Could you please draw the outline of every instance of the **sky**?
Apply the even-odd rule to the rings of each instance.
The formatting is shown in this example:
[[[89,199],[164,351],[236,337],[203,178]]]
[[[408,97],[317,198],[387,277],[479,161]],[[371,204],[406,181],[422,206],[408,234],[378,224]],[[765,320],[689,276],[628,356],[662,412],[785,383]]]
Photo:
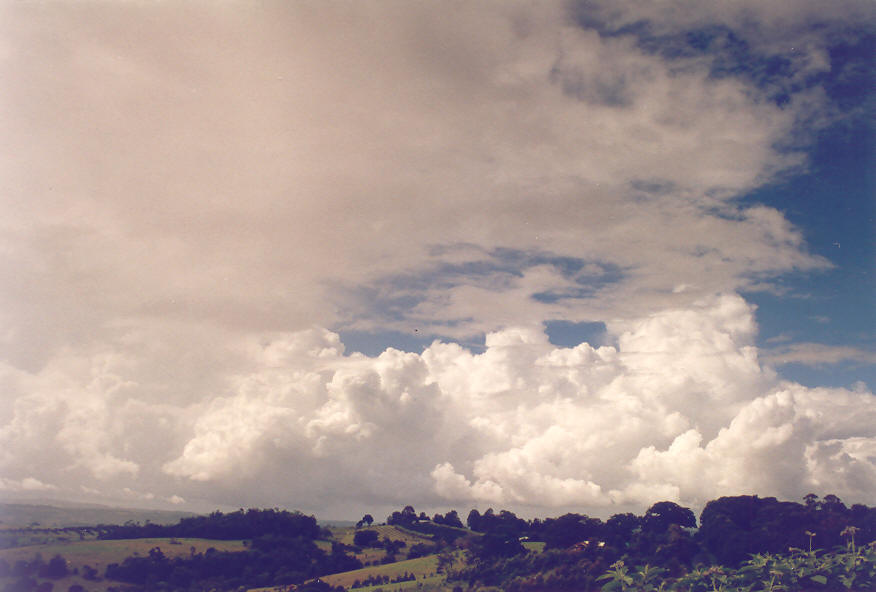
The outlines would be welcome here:
[[[696,508],[721,495],[755,494],[799,501],[806,493],[837,494],[848,503],[876,504],[876,398],[873,75],[876,11],[870,1],[591,1],[573,2],[225,1],[217,2],[0,2],[0,498],[69,500],[202,511],[216,508],[285,507],[340,520],[414,504],[418,511],[495,507],[543,517],[573,511],[605,516],[669,500]]]

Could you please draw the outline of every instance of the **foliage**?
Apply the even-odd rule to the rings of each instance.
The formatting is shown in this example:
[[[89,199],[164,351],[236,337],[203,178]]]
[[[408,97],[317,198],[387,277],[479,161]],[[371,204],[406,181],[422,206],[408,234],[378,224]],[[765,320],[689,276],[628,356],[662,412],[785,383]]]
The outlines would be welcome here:
[[[646,565],[633,569],[621,561],[615,563],[597,580],[605,582],[602,588],[603,592],[650,592],[660,590],[684,592],[747,592],[873,590],[876,586],[876,545],[871,544],[861,548],[850,542],[846,548],[827,553],[796,549],[784,554],[755,554],[736,568],[717,565],[697,568],[678,578],[662,578],[663,572]]]
[[[788,547],[809,548],[811,544],[827,549],[844,544],[843,529],[850,526],[855,527],[861,535],[860,540],[869,541],[876,539],[876,509],[857,504],[848,509],[837,496],[827,495],[822,502],[813,493],[804,497],[805,505],[754,496],[723,497],[708,503],[702,511],[697,539],[702,548],[722,564],[737,565],[754,553],[783,553]]]
[[[703,512],[698,533],[693,512],[672,502],[657,502],[641,517],[630,514],[617,514],[604,522],[584,515],[572,514],[529,522],[524,537],[529,541],[544,541],[546,552],[511,555],[478,553],[478,546],[468,541],[471,558],[470,564],[451,573],[451,579],[468,582],[469,586],[495,586],[510,592],[554,590],[683,590],[687,592],[776,590],[809,592],[851,589],[876,589],[872,577],[873,559],[861,545],[874,540],[874,509],[859,505],[848,508],[835,496],[808,497],[805,505],[752,496],[725,497],[708,503]],[[483,516],[474,509],[467,520],[471,528],[484,530],[485,516],[496,516],[490,509]],[[848,545],[833,553],[812,551],[814,540]]]
[[[379,540],[379,533],[374,530],[357,530],[354,536],[354,545],[361,547],[373,547],[378,546]]]
[[[464,528],[464,526],[456,511],[457,510],[452,510],[443,516],[440,514],[435,514],[432,519],[433,523],[458,528]]]

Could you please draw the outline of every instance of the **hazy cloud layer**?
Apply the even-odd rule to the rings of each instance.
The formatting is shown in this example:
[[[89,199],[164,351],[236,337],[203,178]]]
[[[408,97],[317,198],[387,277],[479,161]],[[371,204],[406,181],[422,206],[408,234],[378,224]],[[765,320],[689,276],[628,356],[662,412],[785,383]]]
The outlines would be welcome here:
[[[780,273],[825,270],[831,263],[808,252],[802,233],[775,208],[739,199],[746,192],[805,166],[809,134],[838,115],[813,77],[828,70],[824,37],[841,29],[842,14],[861,22],[873,17],[864,3],[825,12],[818,2],[778,9],[762,3],[566,3],[259,3],[8,3],[0,7],[0,209],[0,489],[7,492],[50,491],[154,503],[286,503],[320,509],[358,501],[567,506],[641,505],[660,497],[692,501],[741,490],[796,496],[813,488],[874,502],[873,395],[863,390],[811,389],[784,382],[759,360],[752,309],[736,293],[767,288]],[[732,28],[761,55],[792,55],[781,80],[714,73],[721,51],[692,55],[654,48],[682,30],[710,25]],[[379,356],[345,355],[337,331],[391,330],[442,337],[419,355],[388,349]],[[610,346],[556,348],[541,329],[547,320],[605,322]],[[855,355],[803,344],[773,355],[775,365],[825,355],[835,362]],[[487,333],[486,351],[478,355],[458,344]],[[648,20],[648,39],[618,30]]]
[[[379,3],[353,6],[323,3],[255,8],[155,5],[7,5],[3,77],[11,81],[1,116],[8,156],[3,161],[5,351],[22,363],[44,362],[46,353],[65,342],[87,340],[109,320],[131,317],[200,318],[227,326],[267,329],[344,322],[366,326],[373,315],[368,302],[339,300],[339,284],[351,287],[447,261],[432,247],[465,243],[488,249],[507,247],[611,263],[627,270],[624,280],[575,305],[542,306],[514,290],[518,282],[488,289],[508,301],[504,316],[491,317],[473,294],[426,289],[418,317],[455,322],[460,332],[492,330],[514,317],[627,315],[661,303],[661,295],[685,283],[689,297],[746,286],[759,274],[822,267],[827,263],[807,254],[800,235],[776,210],[730,200],[783,168],[802,164],[803,154],[774,148],[795,126],[798,98],[780,109],[743,80],[710,78],[708,65],[697,59],[667,61],[639,50],[630,38],[607,38],[575,26],[562,10],[477,2],[446,13],[440,5]],[[556,274],[541,273],[526,288],[546,292],[558,284]],[[800,96],[800,108],[808,110],[812,97]]]

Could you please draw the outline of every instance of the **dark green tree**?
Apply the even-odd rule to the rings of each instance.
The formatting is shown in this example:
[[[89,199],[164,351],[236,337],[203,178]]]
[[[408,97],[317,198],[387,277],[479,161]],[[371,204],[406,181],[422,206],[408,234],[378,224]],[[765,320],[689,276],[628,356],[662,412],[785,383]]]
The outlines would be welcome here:
[[[67,565],[67,561],[61,555],[57,554],[52,557],[46,565],[41,575],[45,577],[56,579],[62,578],[67,576],[69,572]]]
[[[354,544],[359,547],[374,547],[379,546],[379,533],[374,530],[356,530],[354,537]]]
[[[466,523],[469,529],[476,531],[480,531],[481,521],[481,514],[477,509],[473,509],[469,512]]]

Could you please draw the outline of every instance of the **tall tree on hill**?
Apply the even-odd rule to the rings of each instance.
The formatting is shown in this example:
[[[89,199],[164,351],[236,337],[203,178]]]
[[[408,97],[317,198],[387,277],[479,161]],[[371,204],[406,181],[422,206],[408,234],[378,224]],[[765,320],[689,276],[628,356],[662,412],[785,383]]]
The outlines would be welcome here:
[[[477,509],[473,509],[469,512],[466,523],[468,528],[474,531],[480,531],[481,527],[481,520],[482,518],[480,513]]]
[[[444,517],[444,523],[445,525],[459,528],[463,528],[463,525],[460,519],[456,510],[450,510]]]
[[[373,523],[374,519],[371,514],[365,514],[360,521],[356,523],[356,528],[359,528],[364,525],[369,526]]]

